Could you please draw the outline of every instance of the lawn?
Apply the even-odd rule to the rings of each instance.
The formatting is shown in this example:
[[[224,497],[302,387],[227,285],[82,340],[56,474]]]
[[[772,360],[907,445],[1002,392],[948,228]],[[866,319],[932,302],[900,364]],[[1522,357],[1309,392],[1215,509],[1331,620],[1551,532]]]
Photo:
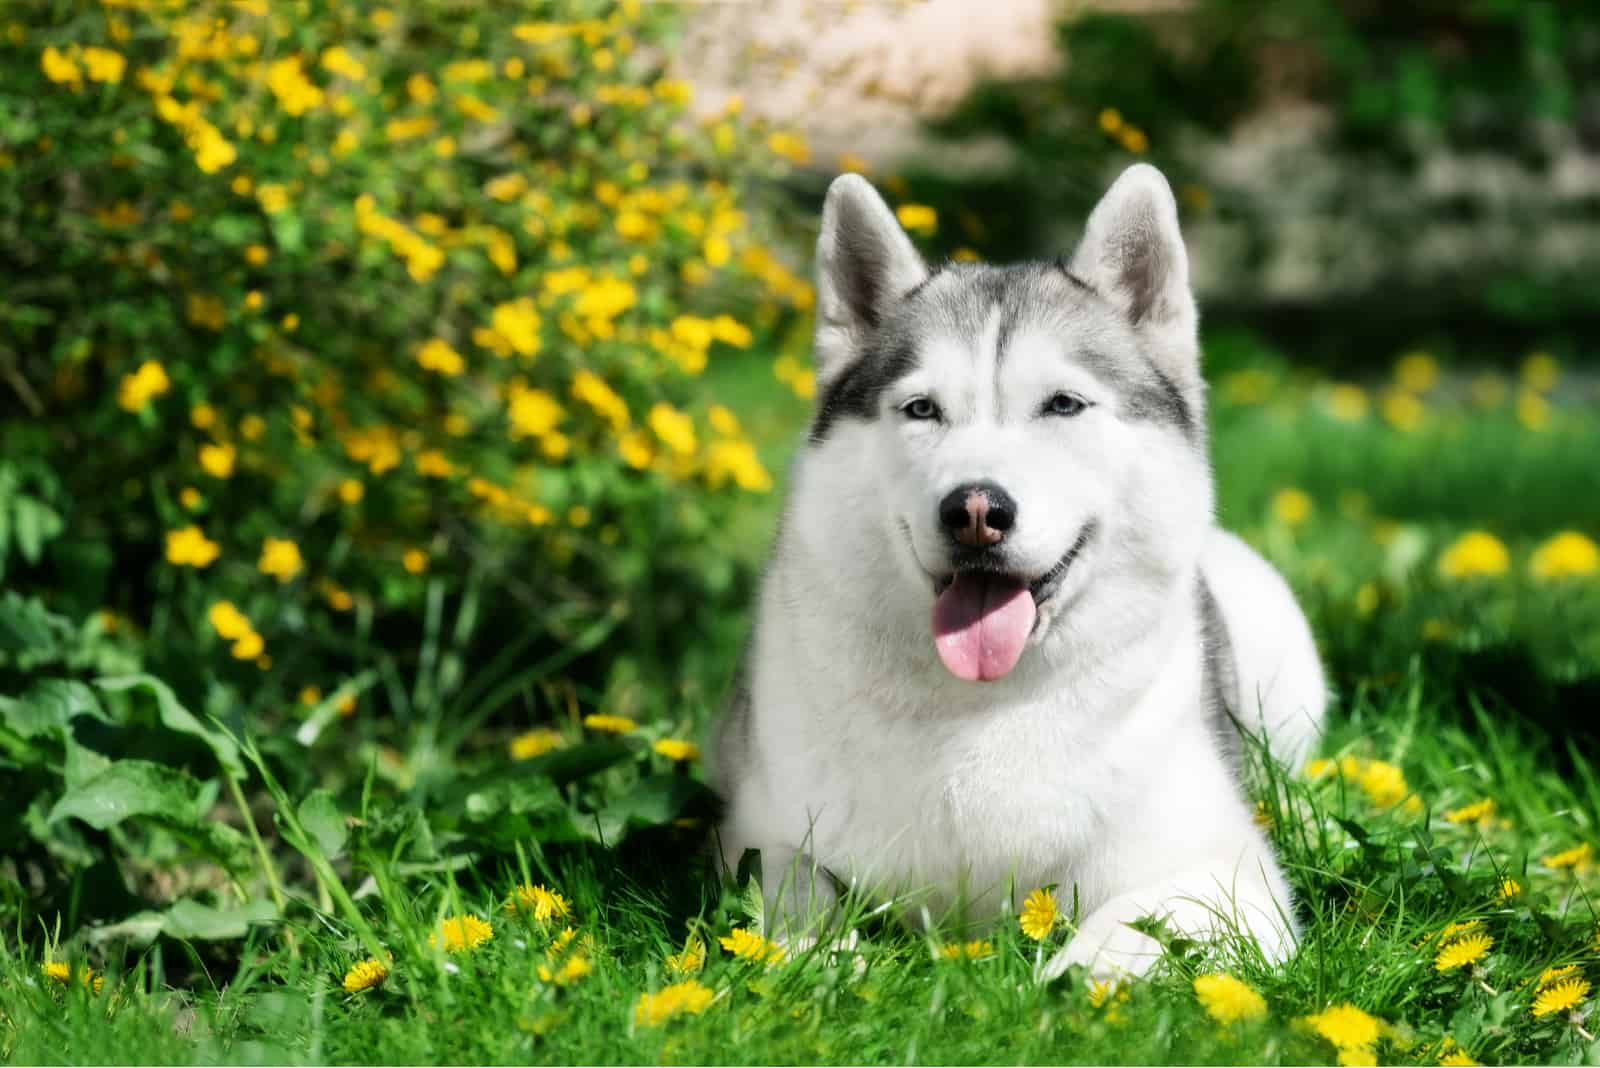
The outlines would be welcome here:
[[[1249,784],[1294,885],[1305,938],[1287,965],[1266,967],[1247,944],[1193,945],[1177,939],[1149,978],[1104,989],[1075,974],[1043,987],[1033,971],[1072,931],[1071,887],[1056,888],[1057,917],[1040,941],[1009,920],[978,943],[951,944],[883,922],[868,901],[854,903],[861,940],[855,955],[778,951],[757,938],[759,899],[710,873],[705,860],[706,813],[690,752],[667,743],[702,734],[713,700],[640,724],[594,719],[585,699],[549,733],[504,731],[445,744],[468,700],[413,684],[413,730],[391,748],[350,747],[344,774],[311,793],[278,781],[257,742],[164,709],[160,721],[236,768],[264,842],[243,874],[205,886],[205,867],[162,869],[171,844],[143,838],[144,877],[217,891],[218,911],[146,915],[147,930],[83,931],[73,923],[77,901],[50,913],[23,908],[0,944],[0,1058],[10,1062],[582,1062],[1597,1063],[1591,982],[1600,978],[1594,863],[1600,795],[1590,722],[1600,655],[1600,567],[1588,538],[1600,525],[1600,432],[1589,387],[1542,359],[1500,377],[1442,373],[1426,356],[1404,359],[1385,380],[1343,384],[1309,376],[1245,339],[1209,339],[1221,518],[1281,565],[1309,610],[1337,689],[1325,744],[1309,766],[1283,769],[1254,759]],[[803,427],[807,405],[775,380],[767,357],[745,356],[708,372],[776,473]],[[737,518],[738,558],[759,560],[781,497],[753,497]],[[465,665],[457,694],[482,696],[505,681],[493,665]],[[447,615],[430,631],[435,663],[449,660],[458,630]],[[308,745],[321,767],[342,747],[338,718]]]

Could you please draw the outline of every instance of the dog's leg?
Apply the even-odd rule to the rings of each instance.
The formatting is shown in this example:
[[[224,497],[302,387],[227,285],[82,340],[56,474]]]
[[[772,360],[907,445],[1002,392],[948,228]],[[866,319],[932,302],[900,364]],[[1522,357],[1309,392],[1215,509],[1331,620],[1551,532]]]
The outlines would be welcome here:
[[[806,851],[785,847],[768,847],[761,849],[764,922],[767,936],[791,947],[804,947],[814,944],[816,937],[831,925],[838,906],[839,894],[833,876]]]
[[[1108,900],[1086,918],[1071,941],[1048,962],[1041,976],[1046,981],[1060,976],[1073,964],[1087,965],[1092,979],[1103,980],[1142,975],[1159,960],[1163,949],[1157,940],[1129,925],[1148,916],[1162,919],[1170,932],[1194,939],[1213,940],[1236,934],[1253,939],[1268,962],[1283,961],[1294,948],[1296,937],[1291,925],[1288,889],[1270,854],[1249,851],[1245,861],[1195,869],[1163,883],[1123,893]]]

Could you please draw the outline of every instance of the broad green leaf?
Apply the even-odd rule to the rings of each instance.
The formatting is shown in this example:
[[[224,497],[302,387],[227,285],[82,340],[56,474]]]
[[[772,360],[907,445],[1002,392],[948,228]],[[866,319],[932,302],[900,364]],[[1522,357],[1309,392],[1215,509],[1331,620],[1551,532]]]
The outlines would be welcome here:
[[[208,745],[225,771],[234,778],[242,780],[247,777],[237,746],[232,739],[222,732],[204,725],[180,703],[169,686],[154,676],[144,673],[123,676],[105,677],[96,680],[96,685],[103,691],[115,693],[141,687],[150,691],[156,698],[161,722],[170,729],[198,738]]]
[[[114,722],[101,706],[91,689],[83,683],[71,680],[50,679],[36,683],[20,698],[0,704],[0,721],[25,739],[46,735],[65,741],[71,719],[79,715],[89,715],[108,723]]]
[[[681,815],[694,803],[708,798],[708,788],[696,781],[677,774],[663,774],[645,777],[597,813],[599,831],[606,844],[614,844],[632,830],[667,824]]]
[[[204,818],[202,785],[184,772],[143,760],[121,760],[68,792],[52,808],[49,817],[51,823],[70,818],[78,819],[101,831],[136,816],[157,816],[179,825],[193,826]]]
[[[13,502],[13,532],[19,552],[29,564],[36,564],[41,557],[44,544],[58,535],[63,528],[62,517],[47,505],[30,496],[18,496]]]
[[[339,811],[330,790],[319,789],[303,800],[297,808],[296,815],[301,825],[314,839],[325,857],[333,859],[342,853],[347,841],[348,833],[344,817]]]
[[[278,918],[277,910],[269,900],[260,899],[227,909],[220,909],[184,898],[165,911],[142,911],[118,923],[89,929],[88,939],[95,943],[125,939],[141,944],[148,944],[161,934],[183,940],[218,941],[243,938],[251,926],[272,922]]]

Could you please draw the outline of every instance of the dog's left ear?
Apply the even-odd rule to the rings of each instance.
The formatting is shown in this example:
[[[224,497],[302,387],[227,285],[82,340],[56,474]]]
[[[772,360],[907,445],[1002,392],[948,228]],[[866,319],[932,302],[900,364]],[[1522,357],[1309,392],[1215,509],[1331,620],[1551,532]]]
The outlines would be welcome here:
[[[1186,366],[1173,366],[1172,371],[1198,371],[1197,309],[1189,285],[1187,256],[1179,226],[1176,202],[1162,172],[1147,164],[1135,164],[1124,171],[1092,211],[1083,237],[1071,260],[1071,270],[1119,306],[1136,329],[1154,335],[1162,358],[1173,359]]]

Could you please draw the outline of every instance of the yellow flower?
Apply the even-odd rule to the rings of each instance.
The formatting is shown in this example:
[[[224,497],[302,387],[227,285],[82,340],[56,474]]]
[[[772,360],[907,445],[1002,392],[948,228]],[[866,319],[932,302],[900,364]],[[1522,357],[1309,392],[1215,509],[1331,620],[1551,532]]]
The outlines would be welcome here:
[[[153,397],[164,394],[170,390],[170,381],[162,365],[154,361],[145,361],[134,373],[124,376],[120,382],[118,400],[119,406],[130,412],[141,412]]]
[[[772,477],[760,460],[754,448],[747,440],[720,439],[707,448],[705,459],[705,476],[712,489],[719,488],[731,477],[740,488],[752,492],[763,493],[770,492],[773,487]]]
[[[237,659],[244,660],[254,660],[261,655],[264,649],[264,642],[258,633],[252,630],[237,638],[231,649],[231,655]]]
[[[416,357],[418,364],[427,370],[432,370],[448,377],[459,376],[465,369],[464,358],[446,342],[438,338],[433,338],[426,342],[417,350]]]
[[[335,46],[325,50],[322,54],[320,64],[323,69],[356,82],[366,77],[366,68],[342,46]]]
[[[1439,1065],[1451,1068],[1468,1068],[1481,1064],[1463,1050],[1457,1049],[1442,1056],[1438,1061]]]
[[[681,457],[692,457],[698,445],[692,419],[665,402],[657,402],[652,408],[648,416],[649,425],[656,435],[672,452]]]
[[[269,537],[264,540],[258,565],[258,569],[261,573],[276,577],[280,583],[289,581],[303,569],[304,562],[297,544],[291,540]]]
[[[733,928],[729,935],[718,938],[723,949],[741,959],[770,964],[779,962],[786,955],[784,947],[768,940],[757,933],[743,928]]]
[[[1346,422],[1355,422],[1361,420],[1367,414],[1368,400],[1366,393],[1360,386],[1344,383],[1333,385],[1328,397],[1329,412],[1338,420]]]
[[[438,930],[429,935],[428,943],[431,947],[441,945],[446,951],[454,952],[474,950],[493,938],[493,930],[490,924],[471,914],[463,916],[447,918],[440,923]]]
[[[656,741],[653,745],[653,751],[675,762],[685,762],[697,760],[700,756],[700,749],[695,743],[679,739],[667,738]]]
[[[565,919],[571,915],[570,903],[559,893],[549,889],[542,884],[530,884],[524,883],[515,888],[505,907],[509,911],[524,911],[530,913],[535,920],[543,923],[556,918]]]
[[[1542,395],[1530,389],[1525,389],[1519,392],[1516,405],[1517,420],[1526,428],[1536,432],[1544,430],[1549,426],[1551,415],[1551,405]]]
[[[538,966],[537,973],[543,982],[552,982],[559,986],[568,985],[591,973],[594,967],[588,957],[581,953],[576,953],[565,961],[559,969],[553,969],[543,964]]]
[[[587,728],[605,733],[622,734],[629,733],[636,729],[637,724],[633,719],[623,716],[604,714],[591,714],[584,717],[583,724]]]
[[[1307,493],[1296,488],[1285,488],[1276,493],[1272,502],[1272,511],[1277,520],[1287,526],[1297,526],[1303,524],[1310,516],[1314,508],[1313,500]]]
[[[415,458],[415,463],[418,473],[426,477],[446,478],[455,473],[456,468],[440,450],[430,449],[419,453]]]
[[[414,575],[420,575],[427,570],[430,562],[428,554],[424,550],[417,548],[410,548],[405,551],[402,557],[402,565],[407,572]]]
[[[1479,932],[1463,936],[1442,946],[1436,955],[1435,966],[1437,971],[1444,972],[1453,970],[1476,963],[1484,957],[1494,944],[1492,937],[1485,933]]]
[[[72,976],[70,965],[65,962],[55,961],[41,962],[41,971],[48,978],[63,985],[69,983]],[[80,967],[77,974],[79,981],[85,986],[90,988],[97,994],[103,990],[104,977],[88,967]]]
[[[234,446],[223,444],[207,444],[201,446],[197,453],[201,468],[214,478],[223,479],[230,478],[234,470],[237,454]]]
[[[113,50],[92,46],[83,48],[82,56],[89,80],[102,83],[117,83],[122,80],[126,67],[126,60],[121,54]]]
[[[641,994],[635,1006],[634,1017],[635,1024],[641,1026],[658,1026],[679,1015],[701,1013],[711,1004],[715,997],[714,992],[694,979],[667,986],[658,992]]]
[[[1212,1018],[1223,1024],[1260,1019],[1267,1015],[1266,1001],[1255,989],[1233,976],[1219,973],[1203,975],[1196,978],[1193,985],[1197,998]]]
[[[925,205],[908,203],[899,205],[896,210],[896,216],[902,227],[925,236],[932,235],[937,229],[937,214],[934,208]]]
[[[1530,561],[1530,570],[1534,577],[1543,580],[1592,575],[1600,570],[1600,549],[1595,542],[1579,532],[1564,530],[1542,544],[1534,552]]]
[[[305,76],[300,56],[290,56],[271,63],[268,68],[267,79],[268,87],[288,115],[297,116],[322,105],[323,92]]]
[[[771,134],[767,140],[767,147],[775,154],[796,164],[805,165],[810,161],[810,148],[804,138],[795,132],[779,131]]]
[[[514,382],[508,387],[507,412],[511,438],[516,441],[526,437],[542,437],[551,433],[557,428],[564,415],[563,409],[553,396],[541,389],[527,388],[519,382]]]
[[[1412,352],[1401,357],[1397,362],[1395,369],[1395,379],[1402,388],[1412,393],[1424,393],[1433,388],[1439,377],[1439,366],[1434,357],[1425,352]]]
[[[208,620],[219,635],[226,640],[234,640],[251,632],[252,625],[249,619],[245,616],[229,601],[213,602],[208,611]]]
[[[344,976],[342,985],[346,992],[352,995],[381,985],[389,975],[388,967],[376,958],[368,958],[353,965]]]
[[[341,479],[337,487],[337,495],[343,503],[352,505],[360,502],[364,496],[364,485],[361,481],[351,478]]]
[[[974,940],[964,943],[951,943],[940,946],[940,955],[947,960],[958,960],[962,959],[973,960],[983,959],[993,956],[994,952],[992,942],[985,940]]]
[[[264,212],[268,214],[276,214],[286,209],[289,205],[289,193],[287,187],[279,183],[264,183],[257,188],[256,196]]]
[[[1380,1033],[1379,1021],[1353,1005],[1347,1002],[1329,1008],[1323,1012],[1305,1018],[1308,1024],[1341,1051],[1370,1049],[1376,1043]]]
[[[186,510],[193,511],[199,508],[203,503],[204,499],[202,494],[194,487],[184,487],[179,494],[180,503]]]
[[[1382,413],[1385,420],[1396,429],[1406,433],[1414,432],[1422,426],[1425,414],[1425,408],[1421,400],[1411,392],[1401,389],[1387,391],[1382,402]]]
[[[1453,824],[1468,823],[1482,823],[1490,819],[1495,812],[1496,804],[1492,798],[1485,798],[1459,808],[1447,811],[1443,816],[1446,821]]]
[[[1398,804],[1407,797],[1409,789],[1401,769],[1388,762],[1373,760],[1362,763],[1356,778],[1357,784],[1375,805],[1386,808]]]
[[[1509,554],[1504,544],[1491,534],[1478,529],[1464,534],[1446,549],[1440,558],[1438,567],[1442,576],[1452,579],[1499,576],[1507,571],[1510,563]]]
[[[1023,901],[1019,917],[1019,925],[1024,935],[1037,941],[1048,937],[1060,918],[1057,901],[1052,891],[1040,887],[1029,893]]]
[[[1524,382],[1529,388],[1543,392],[1547,392],[1554,386],[1560,375],[1560,365],[1554,357],[1545,352],[1536,352],[1529,355],[1523,363],[1521,369],[1521,375]]]
[[[1522,885],[1515,878],[1505,877],[1499,881],[1498,893],[1501,899],[1508,900],[1517,896],[1522,892]]]
[[[1571,868],[1577,870],[1585,870],[1590,866],[1592,849],[1589,843],[1585,842],[1561,852],[1543,857],[1541,863],[1550,868],[1556,869]]]
[[[198,526],[191,525],[185,528],[167,532],[165,549],[167,562],[179,566],[190,566],[200,569],[208,567],[216,560],[220,553],[220,546],[207,538]]]
[[[706,946],[698,936],[691,936],[680,953],[672,954],[667,957],[665,962],[667,970],[676,974],[687,975],[697,974],[703,968],[706,955]]]
[[[59,84],[67,84],[77,88],[82,83],[82,73],[77,63],[72,57],[53,46],[49,46],[44,49],[41,55],[41,68],[49,81]]]
[[[1572,1009],[1587,996],[1591,988],[1588,979],[1574,976],[1560,980],[1540,990],[1531,1007],[1532,1016],[1541,1017]]]
[[[523,760],[535,758],[564,745],[564,739],[556,730],[541,728],[519,734],[511,740],[509,748],[512,759]]]

